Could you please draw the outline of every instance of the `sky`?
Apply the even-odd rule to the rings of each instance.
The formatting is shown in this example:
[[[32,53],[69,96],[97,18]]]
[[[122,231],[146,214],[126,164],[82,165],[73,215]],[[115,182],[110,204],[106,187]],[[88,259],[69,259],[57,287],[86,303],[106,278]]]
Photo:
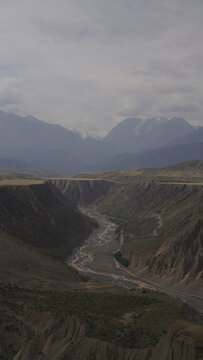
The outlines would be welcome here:
[[[22,115],[31,115],[50,123],[58,123],[70,129],[74,129],[84,134],[103,136],[114,126],[125,118],[134,116],[143,118],[158,116],[171,117],[175,116],[183,117],[194,125],[203,125],[203,0],[0,0],[0,109]]]

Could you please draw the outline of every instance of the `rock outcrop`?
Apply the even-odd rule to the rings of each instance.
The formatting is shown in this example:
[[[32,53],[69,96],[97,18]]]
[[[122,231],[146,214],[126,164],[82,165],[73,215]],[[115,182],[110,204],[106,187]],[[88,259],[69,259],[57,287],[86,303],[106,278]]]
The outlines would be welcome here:
[[[147,261],[147,264],[149,271],[159,275],[163,275],[167,274],[173,277],[174,281],[178,281],[182,280],[199,282],[199,285],[203,285],[203,220],[199,219],[191,229],[184,232],[176,238],[160,247],[154,252],[153,256],[150,256]]]
[[[76,345],[77,341],[84,335],[84,326],[78,318],[74,316],[68,316],[65,318],[58,317],[48,312],[42,312],[25,309],[22,313],[15,316],[12,319],[8,317],[4,320],[8,323],[6,324],[3,323],[4,329],[1,339],[6,341],[1,341],[0,358],[6,360],[53,360],[61,358],[65,359],[65,354],[70,352],[72,347]]]
[[[111,194],[99,200],[98,206],[101,211],[109,215],[124,219],[123,225],[125,241],[121,249],[121,253],[123,258],[128,260],[132,271],[145,271],[149,274],[165,278],[174,284],[183,281],[187,284],[194,282],[199,286],[203,286],[203,220],[202,216],[203,206],[203,186],[180,184],[167,184],[148,182],[135,182],[125,183],[118,184],[112,188]],[[145,232],[142,236],[142,231]]]
[[[83,206],[89,205],[89,204],[106,195],[110,189],[114,184],[114,183],[109,181],[103,180],[96,180],[86,179],[88,180],[78,179],[79,180],[73,179],[75,180],[52,180],[52,181],[56,187],[60,189],[63,194],[67,195],[69,199],[71,199],[74,203],[75,204]]]
[[[185,285],[194,282],[199,286],[203,286],[203,222],[200,218],[190,230],[182,231],[182,234],[167,241],[153,249],[145,253],[136,252],[136,246],[133,250],[131,244],[126,244],[122,247],[121,252],[123,258],[128,260],[131,270],[139,271],[146,270],[152,275],[156,275],[170,279],[171,283],[176,283],[180,281],[184,281]]]
[[[177,327],[173,327],[165,336],[164,335],[153,351],[152,356],[149,360],[201,360],[203,355],[203,348],[195,345],[194,339],[190,331],[185,331]]]

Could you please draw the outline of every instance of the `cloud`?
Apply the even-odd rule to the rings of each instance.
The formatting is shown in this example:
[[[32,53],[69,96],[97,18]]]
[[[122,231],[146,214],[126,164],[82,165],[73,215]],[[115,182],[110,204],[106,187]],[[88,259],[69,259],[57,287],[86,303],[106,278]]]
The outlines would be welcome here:
[[[25,115],[30,114],[51,123],[59,123],[70,128],[75,128],[83,133],[104,134],[118,122],[128,116],[174,116],[176,113],[195,123],[202,124],[203,114],[203,65],[202,32],[203,2],[199,0],[107,0],[57,0],[19,0],[0,1],[0,44],[1,48],[0,71],[0,106]]]
[[[5,77],[5,78],[0,79],[0,107],[2,108],[15,105],[22,103],[23,99],[23,93],[20,89],[20,86],[23,80],[9,77]]]
[[[196,111],[198,107],[196,104],[185,104],[177,103],[179,104],[174,104],[167,106],[161,106],[159,111],[169,113],[173,112],[177,113],[180,112],[184,113],[185,112],[190,113]]]
[[[192,94],[196,93],[196,90],[194,86],[187,85],[183,86],[179,85],[175,85],[173,86],[169,86],[157,89],[157,91],[161,94],[169,94],[167,95],[176,94],[180,94],[178,93],[185,94]]]
[[[49,17],[46,13],[42,12],[39,18],[38,24],[40,32],[46,36],[50,36],[54,39],[59,39],[63,41],[95,41],[108,44],[108,43],[134,40],[140,38],[147,40],[159,37],[161,32],[163,33],[173,21],[175,11],[167,7],[168,15],[166,18],[164,14],[165,9],[161,6],[159,1],[155,0],[153,6],[149,0],[136,1],[104,0],[102,2],[98,0],[88,0],[84,3],[83,1],[76,1],[60,2],[64,5],[58,7],[57,9],[53,7],[53,1],[50,8],[56,11],[49,11]]]

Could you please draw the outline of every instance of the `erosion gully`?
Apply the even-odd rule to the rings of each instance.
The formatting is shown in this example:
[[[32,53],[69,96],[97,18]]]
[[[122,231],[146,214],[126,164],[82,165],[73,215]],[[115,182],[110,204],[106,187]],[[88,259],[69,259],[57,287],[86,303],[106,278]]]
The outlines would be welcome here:
[[[83,213],[95,219],[99,225],[81,246],[77,247],[74,251],[72,255],[68,258],[66,262],[81,273],[81,274],[86,275],[94,279],[126,288],[146,288],[159,291],[180,299],[188,304],[198,310],[203,311],[203,297],[197,295],[163,286],[142,276],[137,275],[118,263],[115,259],[114,254],[120,248],[121,244],[116,240],[114,235],[117,225],[109,220],[108,218],[97,211],[95,207],[89,207],[87,208],[79,208]],[[123,242],[123,235],[121,234],[120,242]]]

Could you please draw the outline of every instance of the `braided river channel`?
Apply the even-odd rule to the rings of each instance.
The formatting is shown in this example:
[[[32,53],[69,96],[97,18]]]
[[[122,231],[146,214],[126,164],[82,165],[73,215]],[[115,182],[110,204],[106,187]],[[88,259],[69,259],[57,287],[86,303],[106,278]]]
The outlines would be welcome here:
[[[98,227],[92,233],[83,243],[82,245],[76,248],[70,257],[66,261],[66,263],[74,268],[82,274],[92,278],[93,279],[119,286],[127,288],[136,288],[141,287],[160,291],[174,297],[178,297],[185,302],[197,309],[203,311],[203,297],[201,296],[161,285],[158,281],[153,281],[149,278],[146,278],[130,271],[125,267],[121,265],[115,260],[114,253],[120,248],[122,239],[119,241],[115,239],[115,232],[117,225],[111,221],[105,216],[101,214],[93,207],[89,207],[87,208],[80,208],[81,212],[95,219],[98,223]]]

